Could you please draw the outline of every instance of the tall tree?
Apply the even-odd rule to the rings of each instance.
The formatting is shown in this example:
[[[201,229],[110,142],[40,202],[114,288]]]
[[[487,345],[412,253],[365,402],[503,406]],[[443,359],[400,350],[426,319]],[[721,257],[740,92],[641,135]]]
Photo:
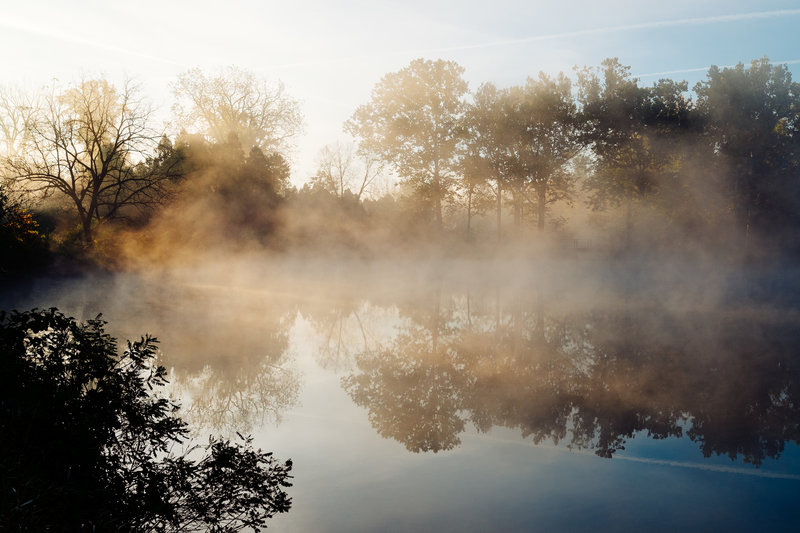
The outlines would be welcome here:
[[[687,83],[661,80],[652,87],[639,87],[637,78],[630,77],[629,67],[621,65],[616,58],[604,60],[599,70],[585,69],[579,73],[579,94],[585,130],[585,141],[593,147],[596,171],[586,185],[591,192],[590,205],[596,209],[624,204],[626,212],[626,245],[630,243],[633,221],[633,204],[656,192],[665,173],[676,162],[677,152],[670,149],[670,141],[674,140],[674,133],[687,125],[691,102],[682,95],[687,89]]]
[[[502,227],[502,199],[508,180],[507,170],[508,132],[504,127],[506,107],[504,99],[505,91],[500,91],[492,83],[485,83],[478,88],[466,110],[463,122],[464,141],[463,145],[462,170],[466,186],[471,190],[477,185],[487,186],[494,195],[497,235],[499,241]],[[468,225],[471,217],[468,208]]]
[[[541,72],[537,79],[529,78],[524,87],[512,88],[509,94],[512,106],[507,125],[510,129],[516,158],[512,166],[519,175],[516,181],[523,192],[533,191],[537,208],[537,226],[540,231],[544,230],[547,205],[556,201],[570,199],[574,181],[567,168],[567,163],[581,151],[583,147],[577,116],[576,105],[572,96],[571,81],[562,73],[554,79]]]
[[[86,80],[62,91],[53,91],[44,97],[42,107],[27,124],[27,143],[23,152],[7,156],[4,167],[8,178],[38,193],[63,195],[71,202],[80,224],[85,241],[91,244],[96,226],[121,215],[129,208],[146,208],[161,201],[160,187],[171,176],[161,167],[140,164],[157,145],[159,137],[149,126],[151,110],[139,97],[135,86],[128,82],[119,90],[105,80]]]
[[[800,203],[800,96],[800,84],[793,81],[786,65],[772,65],[767,58],[753,61],[747,69],[741,62],[734,68],[711,67],[706,80],[694,86],[698,97],[698,108],[707,120],[706,132],[716,147],[723,166],[731,171],[730,187],[733,206],[747,235],[754,229],[774,231],[800,225],[800,219],[797,214]]]
[[[359,107],[345,125],[345,130],[361,140],[361,148],[381,154],[382,158],[393,166],[400,177],[405,179],[420,200],[431,204],[437,226],[441,229],[443,225],[442,206],[451,191],[451,184],[457,168],[457,145],[459,141],[459,123],[464,111],[464,96],[467,91],[467,84],[463,77],[463,68],[453,61],[416,59],[403,69],[383,77],[373,90],[370,102]]]
[[[208,75],[196,67],[180,75],[172,87],[176,102],[173,107],[179,125],[192,133],[202,133],[212,142],[225,143],[232,134],[240,141],[243,152],[247,153],[253,146],[257,146],[265,153],[284,151],[291,139],[302,131],[303,119],[298,102],[287,94],[282,83],[273,84],[258,78],[250,72],[234,67],[230,67],[215,75]]]

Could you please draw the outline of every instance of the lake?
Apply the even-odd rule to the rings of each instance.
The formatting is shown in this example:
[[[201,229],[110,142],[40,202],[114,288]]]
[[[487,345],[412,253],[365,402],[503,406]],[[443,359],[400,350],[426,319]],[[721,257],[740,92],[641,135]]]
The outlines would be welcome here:
[[[160,339],[163,363],[170,369],[172,393],[181,399],[185,416],[199,435],[253,433],[257,445],[294,462],[291,511],[270,521],[271,531],[593,531],[648,530],[788,531],[800,529],[800,321],[797,273],[790,267],[747,269],[659,258],[646,261],[581,257],[371,262],[253,256],[204,262],[179,269],[41,280],[5,292],[2,308],[55,307],[83,321],[102,313],[119,342],[151,333]]]

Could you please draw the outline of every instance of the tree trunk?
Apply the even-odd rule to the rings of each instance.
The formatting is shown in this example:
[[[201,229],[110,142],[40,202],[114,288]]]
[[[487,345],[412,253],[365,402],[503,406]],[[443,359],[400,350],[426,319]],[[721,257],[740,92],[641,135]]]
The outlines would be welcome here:
[[[471,184],[468,189],[467,215],[466,230],[466,238],[469,240],[471,232],[471,223],[472,211],[471,213],[472,205],[473,187]]]
[[[439,163],[437,158],[434,164],[434,181],[433,185],[434,201],[434,206],[438,230],[441,232],[443,229],[443,223],[441,193],[441,182],[439,172]]]
[[[91,245],[93,241],[93,234],[91,226],[91,218],[82,214],[81,217],[82,231],[84,239],[87,244]]]
[[[631,245],[632,234],[633,218],[632,210],[633,208],[632,194],[633,193],[629,192],[626,201],[626,222],[625,235],[624,248],[626,251],[630,249]]]
[[[497,203],[496,207],[497,231],[497,241],[500,242],[502,233],[501,219],[502,213],[502,190],[498,179],[497,188]]]
[[[70,195],[71,198],[76,206],[81,226],[84,241],[89,245],[91,245],[93,240],[93,234],[91,225],[92,223],[92,213],[86,211],[83,205],[77,195]]]
[[[537,222],[539,232],[543,232],[545,228],[546,202],[546,187],[542,186],[537,191],[538,195],[537,214],[538,218]]]

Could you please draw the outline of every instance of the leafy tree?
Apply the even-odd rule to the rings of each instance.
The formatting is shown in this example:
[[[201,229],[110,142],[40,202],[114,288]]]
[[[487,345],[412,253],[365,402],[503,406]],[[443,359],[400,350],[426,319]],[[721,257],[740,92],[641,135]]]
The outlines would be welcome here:
[[[89,80],[44,97],[44,104],[27,123],[27,142],[23,152],[7,156],[4,167],[8,178],[32,191],[45,195],[56,194],[65,197],[72,205],[79,221],[85,241],[91,243],[97,226],[123,214],[129,208],[148,208],[162,201],[160,187],[169,176],[146,165],[136,165],[156,146],[158,138],[149,127],[150,109],[138,97],[136,88],[128,82],[120,91],[104,80]]]
[[[273,514],[288,511],[291,503],[283,489],[289,486],[291,462],[281,463],[268,454],[252,448],[250,437],[238,443],[210,438],[207,446],[193,446],[176,456],[174,448],[185,441],[189,429],[177,415],[178,405],[164,396],[166,369],[155,364],[157,340],[148,336],[127,345],[122,355],[117,355],[117,341],[104,332],[104,322],[98,318],[80,324],[53,309],[0,315],[0,527],[10,530],[134,530],[179,531],[203,529],[221,532],[237,531],[249,527],[258,531]]]
[[[508,163],[517,186],[524,195],[531,188],[536,196],[538,230],[542,231],[545,226],[546,207],[550,203],[571,198],[573,182],[572,176],[567,170],[567,165],[583,148],[575,103],[571,93],[571,82],[562,72],[555,80],[540,72],[537,79],[529,78],[525,86],[512,88],[509,92],[510,108],[506,125],[510,130],[514,158]]]
[[[386,75],[374,88],[370,102],[359,107],[345,125],[345,130],[360,139],[360,147],[364,150],[380,154],[383,159],[394,167],[400,177],[405,179],[419,199],[430,204],[438,227],[443,228],[442,205],[451,192],[451,183],[457,170],[457,148],[460,138],[460,122],[465,106],[463,98],[467,91],[467,83],[462,79],[464,69],[453,61],[415,59],[404,69]]]
[[[579,94],[587,144],[593,146],[596,172],[586,184],[591,193],[590,205],[595,209],[624,204],[626,211],[626,239],[630,239],[633,221],[633,202],[642,200],[657,191],[663,178],[677,162],[678,151],[670,149],[670,142],[675,140],[675,134],[687,125],[691,104],[682,94],[687,90],[687,83],[661,80],[651,88],[640,87],[637,79],[630,76],[629,67],[621,65],[617,59],[605,59],[599,72],[586,69],[579,73]]]
[[[753,61],[747,69],[741,62],[734,68],[711,67],[706,80],[697,84],[694,89],[698,95],[698,108],[707,121],[706,132],[720,157],[722,167],[730,170],[730,185],[732,202],[746,235],[753,230],[779,232],[788,226],[796,228],[800,223],[797,213],[800,206],[800,119],[800,85],[792,80],[791,74],[785,65],[770,65],[768,58]]]
[[[173,110],[180,126],[193,133],[203,134],[212,142],[225,143],[232,134],[237,138],[245,152],[256,146],[266,153],[281,151],[291,139],[301,132],[303,120],[298,102],[286,94],[282,83],[272,84],[258,78],[250,72],[234,67],[230,67],[215,75],[207,75],[199,69],[192,69],[180,75],[173,86],[173,92],[176,98]]]
[[[465,185],[470,189],[481,185],[489,187],[494,195],[494,199],[498,240],[500,239],[502,226],[502,203],[504,192],[509,183],[507,158],[510,145],[508,129],[504,127],[507,110],[505,91],[498,90],[492,83],[485,83],[478,88],[466,110],[463,122],[464,141],[462,148],[464,152],[461,162]]]

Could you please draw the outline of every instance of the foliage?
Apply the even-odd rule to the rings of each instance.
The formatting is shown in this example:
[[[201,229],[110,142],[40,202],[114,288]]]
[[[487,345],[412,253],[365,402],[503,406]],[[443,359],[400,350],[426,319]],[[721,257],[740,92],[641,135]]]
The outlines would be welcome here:
[[[182,74],[174,84],[176,123],[186,129],[173,139],[155,136],[147,125],[150,111],[130,84],[118,89],[104,80],[90,80],[46,94],[30,95],[0,87],[0,173],[31,192],[30,201],[53,195],[51,209],[71,202],[70,215],[57,222],[59,229],[72,232],[78,222],[84,243],[92,243],[99,225],[114,220],[142,229],[158,243],[230,241],[234,246],[252,242],[286,242],[278,232],[287,221],[317,241],[330,238],[361,239],[366,233],[387,237],[426,233],[441,239],[444,227],[465,221],[468,241],[494,225],[500,240],[504,213],[513,215],[516,227],[533,218],[541,230],[570,223],[563,231],[579,234],[607,230],[579,224],[598,215],[561,211],[562,206],[601,211],[611,224],[624,219],[626,248],[631,245],[634,223],[641,242],[733,243],[743,235],[747,251],[752,235],[775,250],[796,252],[800,225],[800,90],[786,67],[773,65],[765,58],[732,68],[711,67],[705,80],[695,86],[696,101],[690,96],[687,83],[664,79],[644,87],[617,58],[609,58],[596,68],[579,68],[575,85],[562,73],[529,78],[525,84],[500,89],[487,82],[468,95],[463,68],[453,61],[417,59],[398,71],[386,74],[374,87],[369,101],[357,108],[344,127],[359,143],[324,146],[307,193],[292,191],[286,150],[303,125],[298,105],[282,88],[235,67],[210,75],[196,69]],[[363,210],[373,213],[384,168],[401,178],[390,205],[404,214],[379,217],[382,225],[376,232],[350,217]],[[289,213],[288,202],[304,211]],[[321,190],[339,198],[333,202]],[[497,222],[487,222],[489,210]],[[323,204],[324,212],[310,212]]]
[[[374,87],[370,102],[359,107],[345,125],[346,130],[361,140],[360,149],[379,154],[410,184],[421,201],[430,204],[438,225],[442,226],[442,205],[451,192],[451,182],[457,169],[457,145],[459,141],[460,120],[464,110],[464,97],[467,91],[467,83],[463,79],[463,67],[452,61],[415,59],[404,69],[387,75]]]
[[[14,201],[6,189],[0,185],[0,252],[0,279],[8,275],[22,273],[37,267],[44,263],[47,255],[47,241],[32,213],[22,207],[18,201]]]
[[[771,65],[766,57],[752,62],[747,68],[741,63],[732,68],[711,67],[706,80],[694,87],[698,97],[697,106],[706,118],[706,133],[721,155],[730,175],[729,185],[732,201],[745,231],[770,228],[774,231],[781,229],[790,221],[795,228],[800,222],[797,212],[800,205],[800,185],[797,180],[800,169],[800,85],[792,80],[786,65]]]
[[[281,463],[268,454],[252,448],[251,438],[243,438],[241,443],[211,438],[206,446],[194,446],[177,455],[174,450],[187,439],[188,427],[177,415],[178,405],[164,396],[166,368],[155,363],[157,340],[148,336],[127,345],[121,357],[117,355],[117,341],[104,332],[104,322],[98,318],[81,324],[53,309],[0,314],[0,492],[0,519],[7,530],[134,530],[183,531],[187,530],[236,531],[248,527],[258,530],[275,513],[288,511],[291,502],[282,488],[289,487],[291,462]]]
[[[670,150],[664,139],[673,139],[688,120],[690,103],[682,94],[687,90],[686,82],[676,83],[670,80],[661,80],[650,88],[638,86],[638,79],[630,77],[629,67],[621,65],[617,58],[603,60],[600,71],[581,70],[579,87],[585,135],[584,142],[592,146],[596,159],[597,172],[587,184],[592,193],[591,204],[595,209],[643,198],[658,190],[660,177],[679,154],[679,150]]]
[[[576,105],[571,94],[571,82],[563,73],[554,79],[541,72],[537,79],[529,78],[525,86],[511,88],[507,94],[509,109],[506,125],[510,132],[510,152],[507,164],[511,173],[511,186],[523,196],[527,196],[527,190],[531,189],[536,197],[538,229],[543,230],[545,226],[545,212],[547,204],[560,200],[571,200],[574,178],[567,170],[567,164],[584,148],[580,136],[581,130],[577,115]]]

